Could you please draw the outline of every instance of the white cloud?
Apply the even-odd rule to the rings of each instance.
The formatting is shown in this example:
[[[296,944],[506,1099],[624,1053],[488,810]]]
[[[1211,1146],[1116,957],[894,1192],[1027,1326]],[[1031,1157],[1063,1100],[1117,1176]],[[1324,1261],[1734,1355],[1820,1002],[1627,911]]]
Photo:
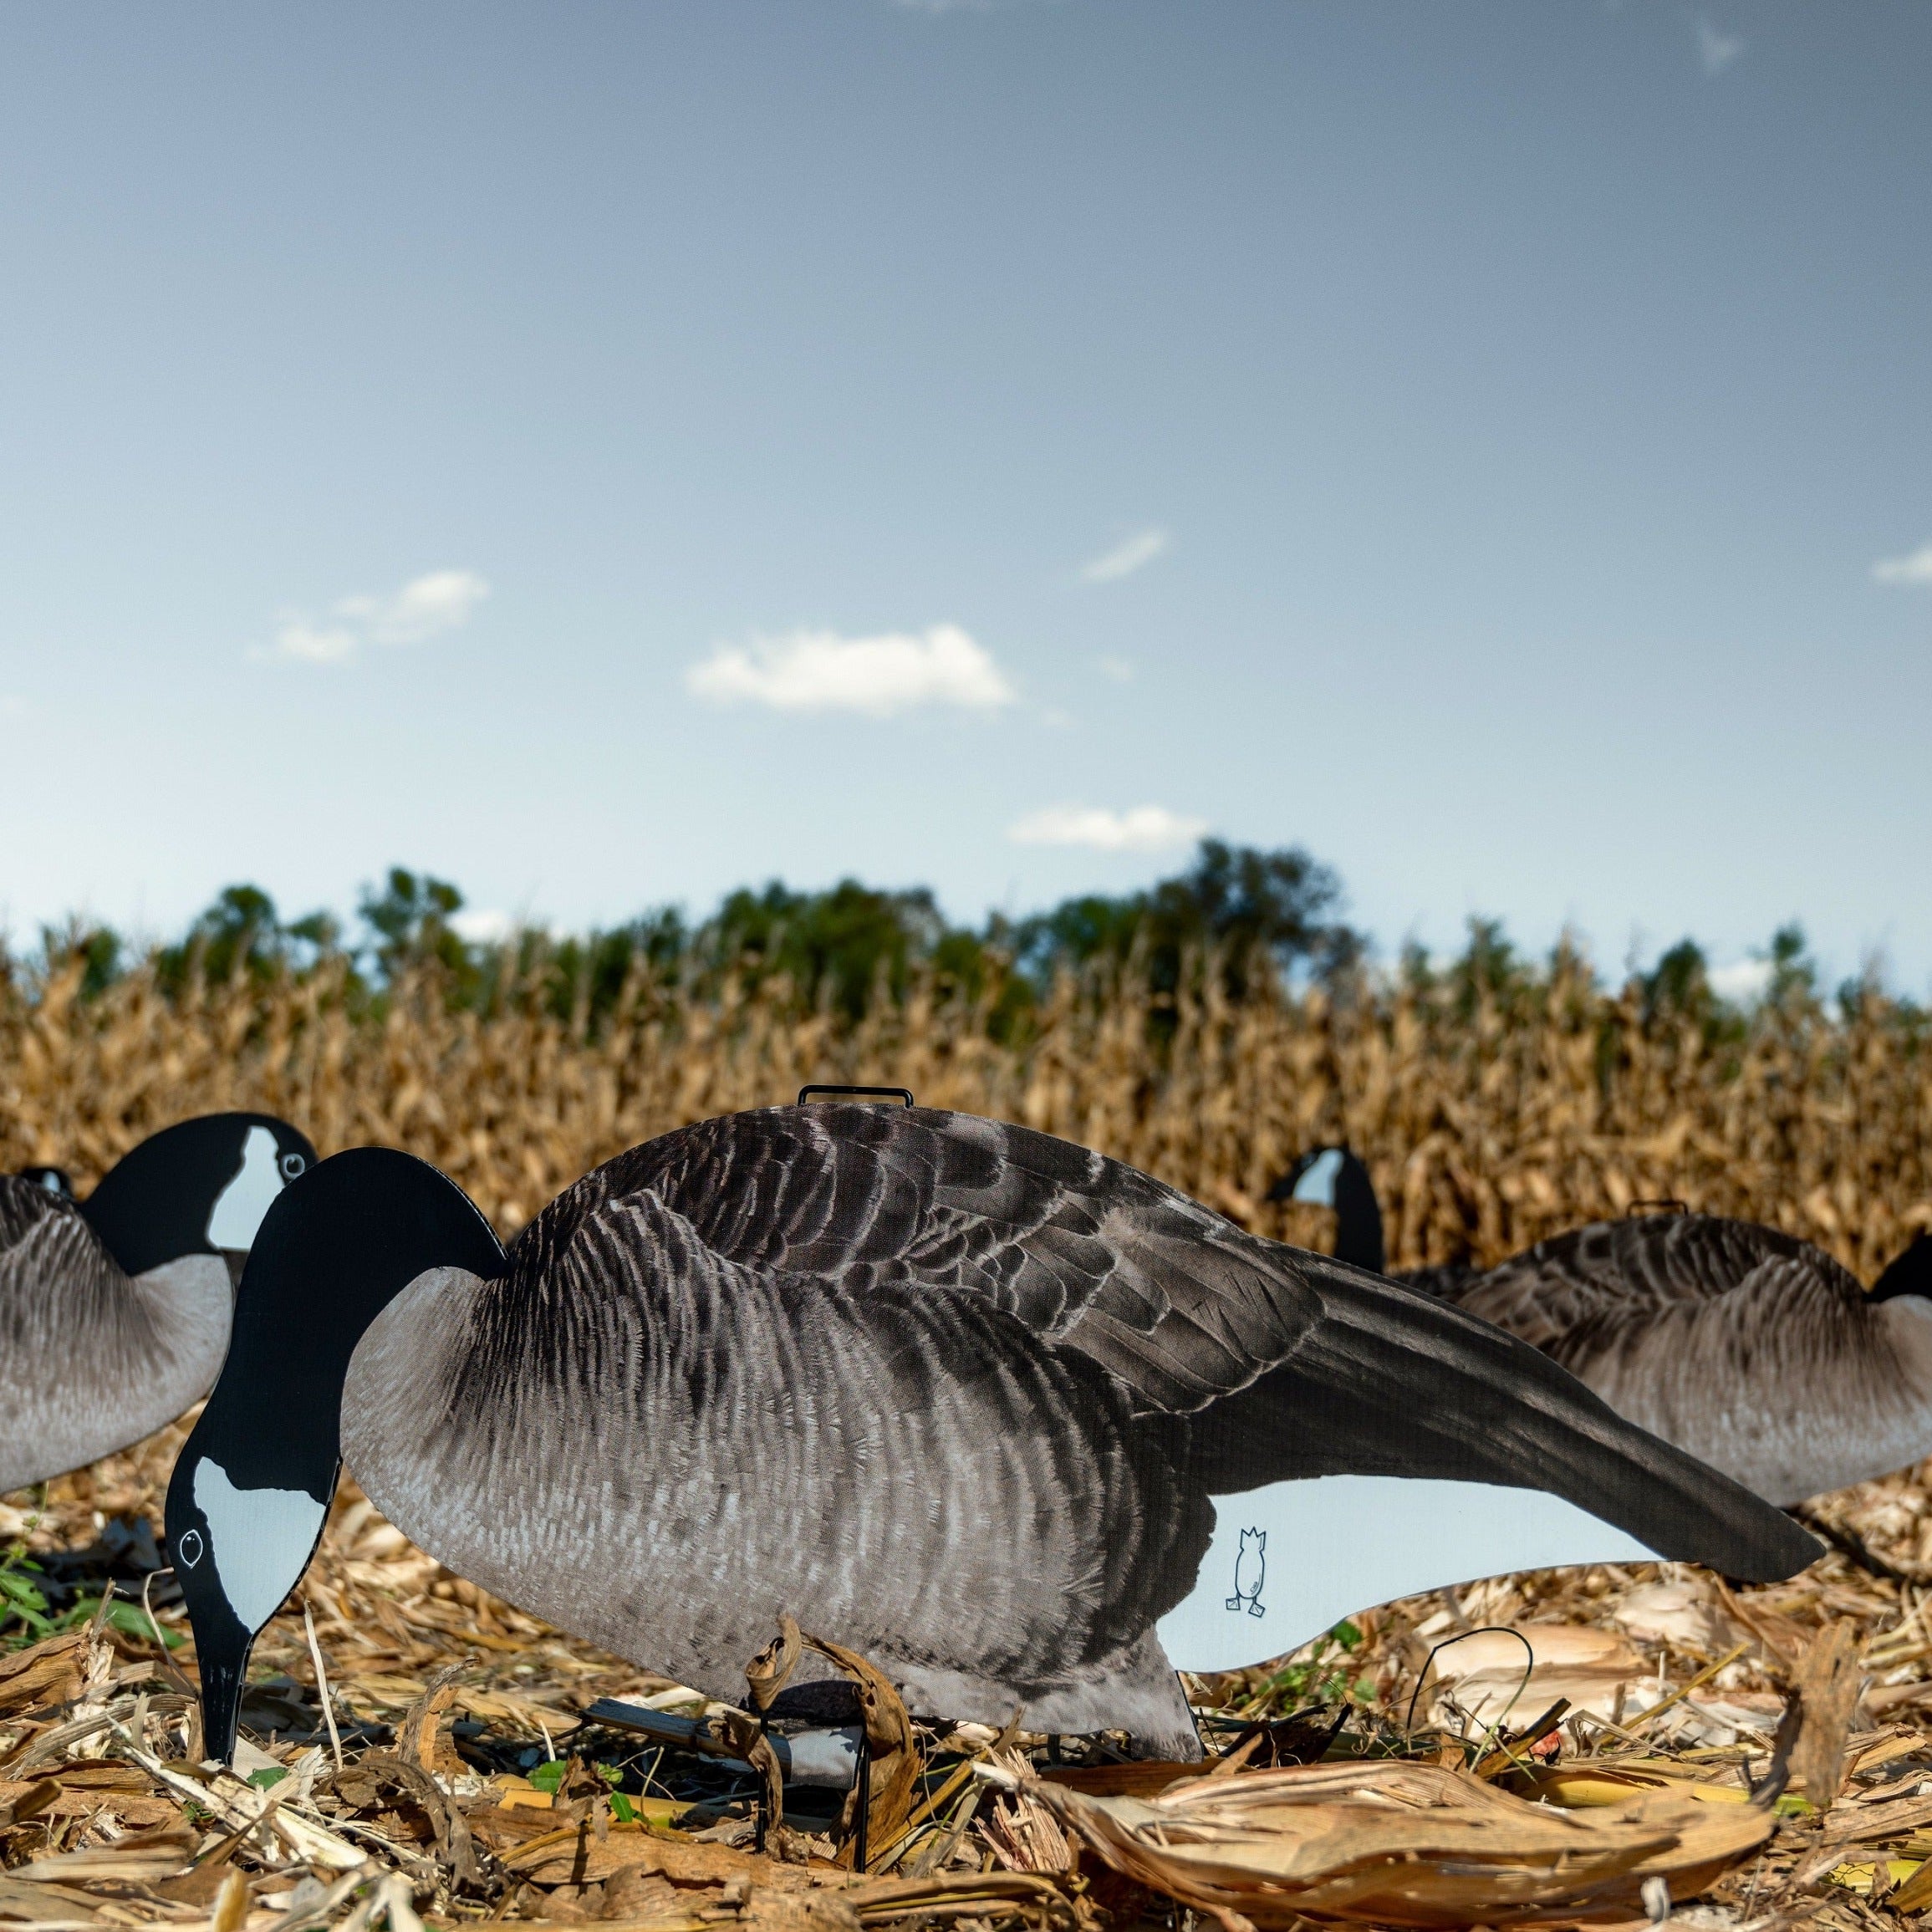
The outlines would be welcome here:
[[[1768,959],[1748,959],[1710,970],[1707,976],[1711,989],[1724,1000],[1741,1003],[1748,1002],[1760,997],[1770,985],[1773,969]]]
[[[468,944],[487,945],[501,943],[513,935],[518,924],[508,913],[497,910],[464,909],[453,915],[447,923],[458,937]]]
[[[316,664],[345,664],[358,657],[365,645],[406,645],[464,625],[491,591],[489,583],[476,573],[459,568],[425,573],[389,595],[354,594],[339,600],[323,619],[297,610],[284,613],[278,621],[274,645],[249,655]]]
[[[1146,804],[1119,811],[1102,808],[1063,805],[1045,808],[1027,816],[1009,828],[1009,836],[1015,843],[1084,847],[1112,852],[1154,852],[1190,844],[1207,829],[1206,821],[1176,813],[1160,805]]]
[[[1095,660],[1099,669],[1109,678],[1119,682],[1132,682],[1136,675],[1136,668],[1131,660],[1113,656],[1102,656]]]
[[[1700,18],[1696,23],[1696,33],[1700,58],[1706,75],[1714,77],[1724,72],[1744,54],[1746,43],[1742,36],[1726,33],[1706,18]]]
[[[1929,542],[1905,556],[1881,560],[1873,564],[1872,573],[1874,580],[1881,584],[1896,585],[1932,586],[1932,542]]]
[[[720,645],[711,658],[688,668],[686,686],[695,696],[716,703],[756,702],[784,711],[850,711],[879,718],[927,704],[991,711],[1013,701],[1016,693],[991,655],[961,627],[942,623],[924,631],[847,639],[828,631],[800,630],[741,645]]]
[[[337,614],[362,622],[373,641],[384,644],[414,644],[445,630],[461,627],[490,593],[490,586],[480,575],[466,570],[446,569],[425,573],[389,597],[351,597],[336,605]]]
[[[299,614],[286,614],[278,624],[273,650],[253,653],[258,656],[276,656],[317,664],[345,663],[357,654],[362,641],[359,633],[349,629],[319,624]]]
[[[1079,572],[1082,581],[1091,584],[1113,582],[1132,574],[1165,553],[1170,546],[1170,534],[1165,528],[1150,528],[1134,534],[1109,551],[1087,563]]]

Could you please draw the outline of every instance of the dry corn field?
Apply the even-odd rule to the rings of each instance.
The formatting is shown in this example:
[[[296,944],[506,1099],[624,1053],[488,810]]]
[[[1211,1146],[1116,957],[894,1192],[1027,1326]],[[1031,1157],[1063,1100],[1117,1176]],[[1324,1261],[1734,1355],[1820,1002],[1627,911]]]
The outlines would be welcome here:
[[[874,1690],[866,1871],[856,1872],[854,1807],[799,1812],[755,1851],[742,1718],[533,1623],[415,1552],[346,1484],[310,1577],[258,1645],[239,1777],[201,1767],[191,1710],[192,1647],[165,1580],[153,1604],[0,1657],[0,1919],[57,1932],[142,1923],[249,1932],[506,1921],[843,1932],[864,1925],[1261,1927],[1639,1924],[1669,1915],[1693,1928],[1889,1925],[1932,1900],[1932,1464],[1827,1501],[1894,1574],[1827,1556],[1792,1583],[1737,1591],[1691,1569],[1611,1567],[1506,1578],[1369,1611],[1294,1660],[1193,1686],[1215,1761],[1206,1780],[1120,1762],[1110,1742],[928,1731]],[[1771,1222],[1819,1242],[1868,1278],[1932,1216],[1932,1064],[1909,1017],[1872,999],[1851,1019],[1774,1010],[1719,1044],[1565,973],[1509,1008],[1459,1012],[1445,996],[1182,1000],[1158,1049],[1142,989],[1062,982],[1021,1047],[990,1038],[984,1011],[920,991],[856,1025],[798,1014],[781,986],[707,1000],[640,979],[598,1031],[524,1011],[451,1012],[432,976],[401,984],[379,1018],[352,1019],[331,981],[205,988],[176,1004],[139,971],[84,1003],[77,975],[0,985],[0,1166],[58,1162],[84,1187],[143,1135],[187,1113],[242,1105],[285,1114],[323,1150],[388,1142],[442,1165],[511,1232],[589,1165],[684,1121],[788,1099],[809,1080],[903,1084],[928,1103],[1020,1119],[1142,1165],[1259,1231],[1322,1245],[1318,1211],[1261,1206],[1269,1184],[1311,1143],[1345,1139],[1367,1159],[1385,1206],[1392,1264],[1495,1258],[1563,1227],[1658,1197]],[[176,1431],[0,1506],[0,1529],[36,1564],[55,1611],[112,1578],[138,1603],[173,1447]],[[585,1719],[603,1697],[683,1713],[710,1726],[709,1756]]]
[[[448,1010],[433,974],[403,982],[380,1022],[352,1020],[329,971],[299,984],[217,986],[173,1003],[140,971],[83,1003],[78,967],[38,986],[11,972],[0,985],[0,1167],[52,1161],[87,1184],[136,1140],[181,1115],[222,1107],[263,1108],[295,1121],[325,1154],[354,1144],[391,1144],[441,1165],[508,1233],[585,1170],[617,1152],[692,1119],[786,1101],[812,1080],[892,1083],[927,1104],[1012,1119],[1108,1152],[1158,1175],[1262,1232],[1318,1241],[1318,1222],[1290,1224],[1262,1198],[1297,1154],[1322,1139],[1346,1140],[1368,1161],[1384,1207],[1392,1267],[1469,1257],[1486,1264],[1555,1231],[1657,1198],[1770,1223],[1819,1243],[1868,1279],[1932,1218],[1932,1038],[1876,996],[1848,1023],[1812,1012],[1764,1012],[1741,1041],[1708,1046],[1695,1025],[1646,1024],[1636,994],[1606,995],[1562,968],[1526,1003],[1461,1014],[1447,997],[1180,999],[1169,1044],[1150,1045],[1150,994],[1131,981],[1060,980],[1022,1048],[989,1038],[984,1010],[920,989],[855,1025],[798,1014],[783,981],[706,1000],[639,978],[599,1032],[512,1007],[490,1017]]]

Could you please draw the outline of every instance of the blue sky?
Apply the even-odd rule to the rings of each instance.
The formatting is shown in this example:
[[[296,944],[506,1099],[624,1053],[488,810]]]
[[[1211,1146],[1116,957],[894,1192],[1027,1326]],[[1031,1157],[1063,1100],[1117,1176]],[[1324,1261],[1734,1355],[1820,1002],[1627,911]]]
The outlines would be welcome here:
[[[1380,943],[1451,943],[1478,910],[1541,945],[1572,923],[1610,967],[1693,931],[1730,962],[1797,915],[1837,971],[1879,948],[1904,985],[1932,982],[1932,11],[1916,6],[1272,3],[698,0],[545,8],[10,8],[0,22],[0,902],[16,936],[69,909],[171,930],[231,879],[256,879],[290,910],[341,906],[391,860],[454,877],[479,908],[580,925],[766,878],[932,884],[957,917],[1139,883],[1179,864],[1196,828],[1328,858]]]

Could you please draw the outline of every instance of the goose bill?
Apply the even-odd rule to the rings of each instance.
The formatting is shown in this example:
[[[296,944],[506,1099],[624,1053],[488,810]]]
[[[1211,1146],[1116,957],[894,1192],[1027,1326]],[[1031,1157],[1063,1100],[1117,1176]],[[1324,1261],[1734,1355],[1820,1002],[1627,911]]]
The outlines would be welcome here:
[[[167,1531],[176,1575],[192,1618],[201,1675],[205,1749],[212,1758],[225,1762],[231,1755],[249,1651],[255,1637],[287,1600],[314,1556],[326,1522],[329,1503],[303,1489],[237,1487],[212,1456],[196,1454],[177,1462],[168,1498]]]

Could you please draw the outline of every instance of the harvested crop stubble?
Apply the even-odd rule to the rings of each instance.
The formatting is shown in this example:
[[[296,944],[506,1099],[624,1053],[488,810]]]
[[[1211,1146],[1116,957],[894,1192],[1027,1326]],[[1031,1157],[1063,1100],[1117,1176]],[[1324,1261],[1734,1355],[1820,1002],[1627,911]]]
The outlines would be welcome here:
[[[1121,1827],[1030,1787],[1019,1802],[981,1790],[965,1763],[997,1741],[916,1731],[919,1767],[906,1829],[879,1833],[865,1879],[839,1868],[837,1822],[799,1816],[776,1859],[752,1853],[749,1823],[716,1776],[587,1725],[582,1713],[601,1696],[693,1709],[667,1682],[558,1634],[449,1575],[377,1516],[347,1485],[305,1589],[334,1691],[345,1766],[335,1771],[298,1607],[289,1608],[264,1633],[248,1714],[253,1782],[206,1779],[189,1763],[188,1704],[138,1630],[77,1631],[5,1660],[0,1716],[0,1924],[190,1924],[217,1932],[415,1930],[415,1919],[614,1924],[832,1932],[916,1917],[1080,1932],[1165,1916],[1159,1887],[1189,1900],[1195,1875],[1152,1865],[1130,1880],[1102,1869],[1101,1847]],[[1238,1812],[1267,1792],[1273,1751],[1328,1748],[1323,1778],[1452,1777],[1578,1811],[1581,1825],[1537,1813],[1555,1838],[1488,1871],[1423,1869],[1445,1820],[1410,1810],[1411,1898],[1484,1924],[1555,1910],[1525,1899],[1550,1883],[1548,1843],[1578,1853],[1560,1883],[1651,1842],[1644,1805],[1698,1807],[1697,1827],[1744,1854],[1703,1894],[1705,1929],[1777,1914],[1836,1928],[1892,1924],[1891,1898],[1912,1904],[1932,1843],[1932,1592],[1868,1577],[1833,1555],[1793,1583],[1731,1593],[1704,1573],[1648,1567],[1537,1573],[1380,1608],[1292,1660],[1197,1685],[1211,1741],[1234,1746],[1211,1802]],[[1768,1813],[1747,1803],[1747,1787],[1773,1787],[1776,1736],[1787,1698],[1839,1618],[1852,1623],[1867,1690],[1830,1811],[1794,1782]],[[176,1432],[54,1484],[25,1540],[38,1551],[76,1550],[127,1511],[158,1512]],[[1833,1498],[1832,1512],[1897,1564],[1914,1565],[1932,1509],[1923,1471]],[[1105,1740],[1051,1764],[1042,1739],[1012,1740],[1036,1773],[1103,1806],[1126,1791],[1152,1804],[1198,1768],[1119,1765]],[[1455,1713],[1457,1634],[1506,1623],[1529,1640],[1522,1695],[1486,1694],[1486,1724]],[[1633,1660],[1625,1690],[1591,1685],[1599,1716],[1568,1714],[1523,1742],[1582,1656]],[[1417,1924],[1373,1884],[1351,1901],[1337,1883],[1310,1917],[1363,1924]],[[1431,1651],[1430,1678],[1452,1701],[1420,1697],[1413,1734],[1404,1717]],[[1617,1914],[1637,1918],[1620,1878],[1608,1873]],[[1498,1669],[1486,1639],[1471,1645],[1485,1680]],[[1293,1856],[1312,1835],[1284,1827],[1276,1835]]]

